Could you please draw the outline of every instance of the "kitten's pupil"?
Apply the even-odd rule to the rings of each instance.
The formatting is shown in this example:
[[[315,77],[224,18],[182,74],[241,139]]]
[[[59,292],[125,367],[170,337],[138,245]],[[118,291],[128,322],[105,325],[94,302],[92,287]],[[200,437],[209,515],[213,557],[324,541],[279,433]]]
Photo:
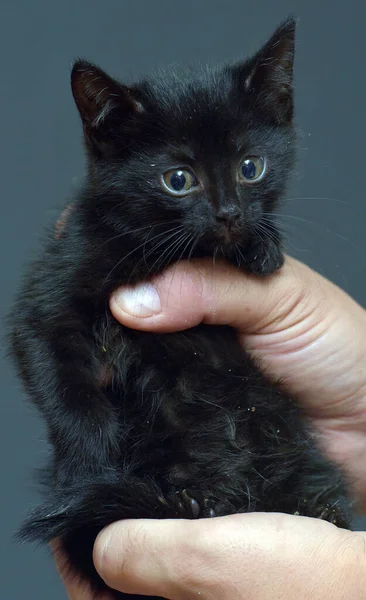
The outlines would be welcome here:
[[[186,188],[185,187],[187,183],[187,179],[185,174],[183,170],[178,170],[173,173],[170,178],[170,184],[173,190],[179,192]]]
[[[257,166],[253,160],[249,159],[245,160],[242,166],[242,173],[245,179],[254,179],[257,175]]]

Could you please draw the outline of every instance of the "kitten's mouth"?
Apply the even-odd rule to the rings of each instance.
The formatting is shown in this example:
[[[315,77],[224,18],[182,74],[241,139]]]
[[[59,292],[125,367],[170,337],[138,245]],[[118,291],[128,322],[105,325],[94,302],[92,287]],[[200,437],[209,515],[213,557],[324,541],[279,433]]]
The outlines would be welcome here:
[[[219,246],[227,251],[229,251],[236,246],[239,245],[243,247],[247,244],[248,234],[243,228],[224,226],[222,228],[218,229],[215,233],[213,242],[215,246],[219,245]]]
[[[233,234],[232,228],[227,227],[223,227],[216,235],[216,238],[219,243],[224,245],[226,246],[230,246],[234,243],[235,245],[235,238],[237,237],[234,232]]]
[[[227,258],[235,257],[237,253],[242,254],[244,253],[248,242],[248,234],[242,230],[231,231],[226,228],[226,230],[216,231],[214,235],[207,235],[202,238],[199,244],[199,248],[203,251],[205,255],[211,256],[219,258],[220,256]]]

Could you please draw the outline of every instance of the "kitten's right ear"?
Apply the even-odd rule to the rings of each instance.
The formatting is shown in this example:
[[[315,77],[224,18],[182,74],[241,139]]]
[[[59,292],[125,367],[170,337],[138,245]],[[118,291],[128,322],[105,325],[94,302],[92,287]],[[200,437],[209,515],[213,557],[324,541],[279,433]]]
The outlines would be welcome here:
[[[132,90],[116,81],[98,67],[86,61],[79,60],[74,64],[71,75],[71,86],[74,99],[82,120],[87,144],[95,146],[106,145],[106,138],[104,134],[111,124],[118,120],[122,121],[143,111],[142,105],[134,96]]]

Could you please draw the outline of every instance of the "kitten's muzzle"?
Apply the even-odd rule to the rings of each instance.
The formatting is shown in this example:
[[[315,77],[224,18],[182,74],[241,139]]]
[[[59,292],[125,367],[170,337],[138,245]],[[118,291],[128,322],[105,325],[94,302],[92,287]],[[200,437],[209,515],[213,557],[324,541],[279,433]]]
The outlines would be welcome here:
[[[216,218],[216,228],[215,237],[220,243],[231,244],[240,241],[243,235],[243,216],[240,207],[233,204],[222,207],[218,210],[215,216]]]

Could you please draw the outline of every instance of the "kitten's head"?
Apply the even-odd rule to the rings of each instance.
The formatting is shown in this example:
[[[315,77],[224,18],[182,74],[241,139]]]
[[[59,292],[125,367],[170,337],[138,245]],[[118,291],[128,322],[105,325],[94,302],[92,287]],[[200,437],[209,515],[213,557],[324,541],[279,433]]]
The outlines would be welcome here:
[[[275,229],[271,222],[271,212],[282,194],[292,166],[294,156],[293,103],[293,72],[295,21],[289,20],[282,25],[255,56],[242,63],[215,69],[208,68],[195,72],[174,70],[128,87],[112,79],[96,66],[78,60],[72,71],[72,90],[83,124],[89,163],[88,189],[90,193],[90,205],[98,216],[99,226],[114,234],[127,234],[136,246],[148,240],[152,259],[166,251],[166,264],[180,258],[215,254],[218,250],[225,256],[233,259],[239,249],[243,257],[247,246],[262,238],[275,239]]]

